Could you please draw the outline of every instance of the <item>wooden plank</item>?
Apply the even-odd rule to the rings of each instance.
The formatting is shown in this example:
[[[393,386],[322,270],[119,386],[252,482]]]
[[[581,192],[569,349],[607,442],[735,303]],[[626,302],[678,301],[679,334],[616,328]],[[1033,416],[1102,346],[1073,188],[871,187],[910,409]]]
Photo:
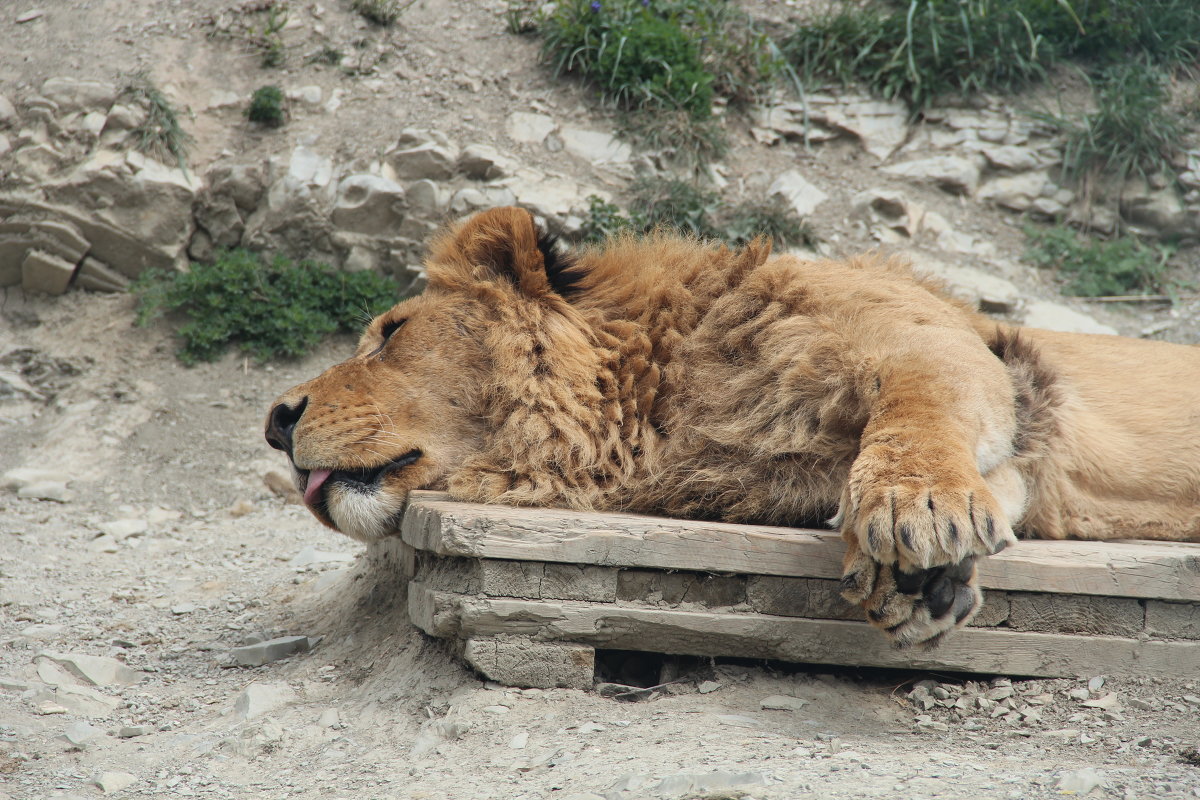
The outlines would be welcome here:
[[[895,650],[867,623],[780,617],[749,613],[713,613],[568,602],[549,602],[470,597],[437,592],[415,582],[408,586],[413,622],[430,634],[472,637],[512,634],[608,649],[628,649],[671,654],[750,657],[806,663],[939,670],[1048,677],[1073,677],[1092,674],[1101,663],[1106,674],[1193,678],[1200,670],[1200,642],[1148,641],[1106,636],[1078,636],[973,628],[962,629],[933,651]]]
[[[405,542],[417,548],[444,555],[599,565],[818,578],[840,578],[844,544],[836,532],[671,519],[616,513],[594,513],[452,502],[441,493],[413,492],[400,532]],[[992,589],[1200,601],[1200,544],[1136,542],[1027,541],[980,562],[981,585]]]

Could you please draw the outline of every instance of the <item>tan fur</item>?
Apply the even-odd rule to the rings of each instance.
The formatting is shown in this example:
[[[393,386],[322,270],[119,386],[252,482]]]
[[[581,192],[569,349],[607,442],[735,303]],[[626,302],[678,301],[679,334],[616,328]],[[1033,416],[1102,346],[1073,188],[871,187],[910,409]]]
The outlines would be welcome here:
[[[739,251],[666,234],[620,238],[576,254],[574,271],[583,274],[573,292],[557,292],[530,214],[513,208],[481,213],[434,240],[428,262],[428,289],[371,322],[353,358],[282,395],[274,412],[276,444],[293,408],[301,414],[287,434],[302,490],[311,469],[370,469],[417,452],[417,463],[383,473],[363,488],[331,479],[314,511],[322,521],[363,540],[388,534],[413,488],[440,487],[462,500],[653,513],[796,526],[833,517],[848,542],[844,588],[898,643],[929,642],[964,623],[978,604],[973,562],[1012,541],[1014,525],[1024,536],[1088,538],[1137,537],[1200,541],[1200,350],[1119,338],[1011,329],[974,313],[913,276],[905,264],[873,254],[843,261],[807,261],[791,255],[772,256],[761,241]],[[406,320],[385,344],[380,331]]]

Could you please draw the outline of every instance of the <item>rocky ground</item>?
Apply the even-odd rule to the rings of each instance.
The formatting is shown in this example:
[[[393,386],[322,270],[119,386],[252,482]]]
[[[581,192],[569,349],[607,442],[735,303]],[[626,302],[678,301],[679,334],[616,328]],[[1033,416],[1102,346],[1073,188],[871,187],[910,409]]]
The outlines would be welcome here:
[[[167,327],[134,328],[131,297],[74,290],[53,298],[12,286],[0,304],[0,798],[159,797],[462,798],[1038,798],[1071,794],[1118,798],[1200,798],[1200,683],[1107,677],[1102,663],[1080,680],[1030,681],[745,663],[648,662],[616,653],[605,660],[613,675],[659,675],[667,684],[629,703],[573,690],[510,690],[483,684],[406,622],[402,587],[349,542],[319,527],[278,484],[282,464],[261,440],[261,417],[273,396],[348,353],[351,342],[335,339],[302,361],[261,366],[236,356],[191,369],[178,367]],[[39,7],[0,10],[0,90],[14,102],[11,117],[0,102],[0,186],[10,198],[86,211],[70,186],[110,186],[113,174],[168,186],[190,223],[154,244],[169,259],[234,233],[295,245],[269,221],[295,211],[295,197],[320,197],[309,218],[331,259],[360,266],[395,257],[408,266],[419,236],[441,218],[509,195],[569,230],[587,192],[620,197],[631,176],[656,164],[612,142],[578,134],[611,131],[612,119],[535,64],[536,42],[507,35],[501,15],[464,0],[417,3],[393,30],[369,28],[339,3],[295,3],[284,33],[289,58],[283,70],[265,71],[237,26],[250,3],[46,0]],[[880,243],[911,251],[970,298],[1011,319],[1110,328],[1128,334],[1197,341],[1194,306],[1084,305],[1058,297],[1053,278],[1021,263],[1020,212],[1067,212],[1072,200],[1036,182],[1054,148],[1002,103],[952,113],[916,132],[887,128],[894,111],[844,96],[813,102],[834,138],[805,151],[788,106],[732,124],[736,148],[721,168],[731,197],[767,192],[812,208],[811,220],[832,253]],[[95,162],[82,178],[73,161],[115,150],[121,130],[104,139],[111,104],[100,119],[29,102],[53,75],[83,76],[113,83],[140,66],[190,112],[192,184],[137,160]],[[245,123],[239,107],[253,87],[278,81],[294,95],[287,127],[268,133]],[[404,241],[376,235],[388,216],[350,190],[358,185],[403,202]],[[304,58],[327,44],[356,57],[353,76]],[[237,203],[239,166],[261,170],[254,204]],[[26,241],[35,220],[0,230],[0,244]],[[915,175],[879,169],[938,158]],[[115,230],[140,214],[106,213]],[[1179,269],[1195,265],[1195,251],[1184,250]],[[403,128],[419,128],[424,138],[401,140]],[[472,147],[493,165],[461,158]]]

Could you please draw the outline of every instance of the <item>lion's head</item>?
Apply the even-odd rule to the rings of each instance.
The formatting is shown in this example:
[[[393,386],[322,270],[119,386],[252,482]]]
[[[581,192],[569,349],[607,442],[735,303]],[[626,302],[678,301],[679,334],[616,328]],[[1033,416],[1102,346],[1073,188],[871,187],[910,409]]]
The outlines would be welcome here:
[[[427,263],[428,285],[423,294],[403,301],[370,322],[351,358],[279,396],[269,412],[265,431],[268,444],[289,454],[305,504],[324,523],[358,540],[373,540],[395,530],[410,489],[445,487],[453,474],[462,480],[491,483],[492,496],[510,488],[502,485],[514,467],[476,464],[474,471],[463,469],[505,429],[514,439],[513,451],[536,446],[535,413],[523,419],[520,405],[536,405],[539,413],[564,403],[560,396],[539,401],[540,386],[550,377],[557,393],[574,386],[587,402],[599,399],[595,387],[599,370],[586,337],[563,293],[579,277],[537,228],[529,212],[507,208],[483,212],[434,240]]]

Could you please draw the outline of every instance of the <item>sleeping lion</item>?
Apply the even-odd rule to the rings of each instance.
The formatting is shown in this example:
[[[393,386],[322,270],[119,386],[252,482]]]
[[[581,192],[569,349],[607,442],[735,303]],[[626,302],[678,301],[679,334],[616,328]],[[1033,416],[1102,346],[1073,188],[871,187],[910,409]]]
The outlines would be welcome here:
[[[1023,537],[1136,538],[1200,541],[1200,349],[1157,342],[1010,327],[970,311],[897,261],[871,255],[840,261],[811,261],[792,255],[773,256],[763,240],[738,250],[675,235],[623,236],[567,256],[518,208],[500,208],[478,214],[437,237],[427,259],[428,289],[371,321],[353,357],[281,395],[268,414],[266,440],[290,456],[304,501],[319,521],[358,540],[375,540],[396,530],[410,489],[438,488],[463,501],[624,511],[800,527],[830,519],[847,541],[842,592],[898,645],[931,644],[969,620],[981,603],[974,562]]]

